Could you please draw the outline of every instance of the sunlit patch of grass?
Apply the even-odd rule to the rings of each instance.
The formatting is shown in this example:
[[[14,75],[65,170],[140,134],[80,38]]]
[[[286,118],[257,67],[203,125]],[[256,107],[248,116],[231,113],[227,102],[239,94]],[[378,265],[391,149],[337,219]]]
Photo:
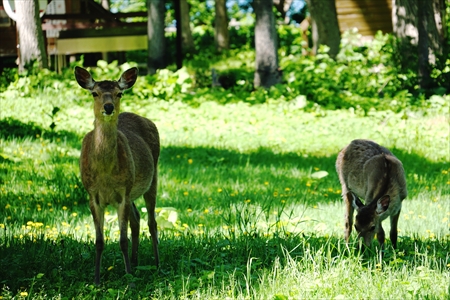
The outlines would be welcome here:
[[[101,273],[104,286],[92,286],[95,232],[88,205],[88,197],[79,178],[78,159],[82,135],[92,128],[92,110],[87,103],[70,112],[61,105],[62,111],[54,134],[47,129],[48,118],[36,115],[31,119],[27,111],[11,110],[29,98],[19,98],[6,105],[5,117],[15,116],[16,120],[32,120],[45,131],[38,135],[0,137],[0,263],[8,272],[0,279],[3,298],[21,297],[36,298],[54,297],[83,298],[169,298],[228,299],[262,298],[275,299],[318,298],[373,298],[444,297],[449,279],[449,233],[448,124],[430,121],[436,116],[411,116],[407,120],[390,112],[373,112],[364,117],[352,111],[320,111],[309,113],[277,103],[250,106],[243,103],[220,105],[215,102],[206,102],[195,108],[181,102],[153,102],[149,105],[127,101],[124,110],[137,111],[152,118],[159,127],[162,146],[159,168],[157,217],[160,233],[161,269],[157,272],[153,266],[153,255],[147,222],[148,217],[143,198],[135,201],[141,216],[141,236],[139,266],[132,275],[125,275],[118,241],[119,235],[116,210],[111,207],[107,209],[105,220],[106,245]],[[336,153],[352,139],[361,137],[374,139],[390,148],[403,162],[407,176],[409,195],[404,201],[399,223],[399,249],[393,250],[388,239],[383,259],[376,254],[377,242],[367,251],[360,250],[354,233],[348,248],[343,241],[344,213],[339,182],[335,170]],[[44,98],[38,97],[32,107],[42,114]],[[133,292],[125,286],[131,281],[137,286]],[[382,224],[389,232],[389,220]],[[315,176],[324,170],[327,175]]]

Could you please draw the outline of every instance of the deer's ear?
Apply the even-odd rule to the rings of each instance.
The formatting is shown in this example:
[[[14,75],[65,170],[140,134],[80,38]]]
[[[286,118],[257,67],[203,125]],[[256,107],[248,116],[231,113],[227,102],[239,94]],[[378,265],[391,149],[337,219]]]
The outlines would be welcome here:
[[[118,82],[120,89],[124,90],[127,89],[131,88],[135,83],[137,79],[138,73],[138,69],[135,67],[125,71],[121,76]]]
[[[352,197],[352,205],[354,209],[358,211],[360,209],[365,205],[361,202],[361,201],[357,196],[350,192],[349,193],[350,195],[348,196]]]
[[[388,208],[390,204],[390,196],[388,195],[384,195],[384,196],[380,198],[377,202],[377,206],[376,211],[377,214],[381,214],[385,212]]]
[[[93,79],[91,75],[86,69],[76,66],[74,72],[75,77],[79,85],[83,88],[88,90],[92,90],[95,84],[95,82]]]

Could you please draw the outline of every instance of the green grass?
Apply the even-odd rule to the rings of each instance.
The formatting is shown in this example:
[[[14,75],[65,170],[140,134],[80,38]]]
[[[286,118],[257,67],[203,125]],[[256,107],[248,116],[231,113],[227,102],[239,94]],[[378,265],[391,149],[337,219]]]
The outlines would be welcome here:
[[[155,101],[133,103],[132,97],[125,95],[123,110],[135,112],[153,119],[160,131],[162,148],[159,166],[158,215],[160,231],[160,270],[155,270],[143,199],[137,199],[137,206],[141,211],[141,246],[139,255],[140,265],[132,275],[126,275],[118,243],[118,228],[114,208],[109,208],[105,226],[107,241],[101,273],[101,287],[93,286],[94,258],[94,230],[86,193],[79,179],[78,158],[83,135],[92,128],[93,114],[89,96],[74,84],[74,90],[69,93],[47,88],[33,98],[7,91],[0,95],[0,294],[3,299],[17,298],[44,299],[60,298],[215,299],[298,299],[305,298],[350,299],[444,299],[449,297],[450,263],[449,130],[448,107],[406,111],[400,114],[375,110],[366,114],[358,110],[350,110],[305,112],[289,102],[254,105],[239,103],[222,105],[212,101],[193,107],[178,101]],[[348,248],[343,241],[343,207],[334,163],[339,150],[354,138],[370,138],[391,149],[403,163],[406,171],[409,195],[405,201],[399,223],[399,250],[393,251],[389,242],[382,258],[377,255],[375,240],[371,249],[361,250],[354,236]],[[329,175],[319,179],[313,175],[325,170]],[[51,118],[53,106],[62,109]],[[53,120],[56,125],[54,132],[49,127]]]

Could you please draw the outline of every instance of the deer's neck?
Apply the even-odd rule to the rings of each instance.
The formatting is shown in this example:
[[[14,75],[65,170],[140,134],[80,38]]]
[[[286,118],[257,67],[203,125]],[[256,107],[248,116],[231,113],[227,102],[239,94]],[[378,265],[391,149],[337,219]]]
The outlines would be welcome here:
[[[94,130],[94,149],[97,159],[105,162],[111,165],[115,164],[117,161],[117,137],[118,139],[117,122],[100,122],[96,120]]]

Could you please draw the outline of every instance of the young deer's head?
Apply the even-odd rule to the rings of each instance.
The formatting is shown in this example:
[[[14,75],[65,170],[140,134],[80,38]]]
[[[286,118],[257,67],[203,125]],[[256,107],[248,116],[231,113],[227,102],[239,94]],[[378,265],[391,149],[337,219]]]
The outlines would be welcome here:
[[[81,87],[90,91],[94,98],[94,112],[96,120],[108,122],[112,120],[117,120],[120,110],[120,101],[123,91],[132,87],[136,81],[138,74],[138,69],[134,67],[124,72],[118,81],[110,81],[108,80],[96,82],[88,71],[82,68],[77,66],[74,71],[76,80]]]
[[[352,194],[353,199],[352,203],[353,207],[357,212],[354,226],[357,232],[359,237],[363,238],[365,245],[369,247],[374,237],[374,235],[380,231],[381,223],[381,215],[386,212],[389,207],[390,203],[390,195],[385,195],[380,198],[376,201],[373,201],[367,205],[364,205],[357,197]]]

